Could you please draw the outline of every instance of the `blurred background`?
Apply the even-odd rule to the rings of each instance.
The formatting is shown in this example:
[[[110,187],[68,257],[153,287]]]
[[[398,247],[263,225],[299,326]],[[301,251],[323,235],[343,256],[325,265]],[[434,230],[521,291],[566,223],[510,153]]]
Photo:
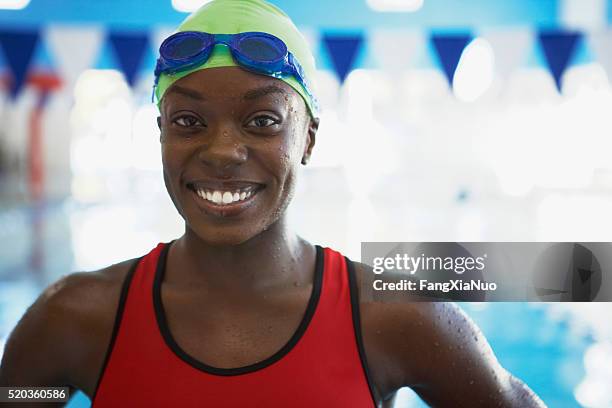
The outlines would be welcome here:
[[[307,2],[273,0],[294,19],[310,43],[318,63],[317,84],[323,111],[313,161],[303,169],[298,193],[290,210],[291,222],[306,239],[341,250],[354,259],[359,259],[360,241],[612,241],[612,0],[311,0]],[[0,0],[0,353],[13,326],[47,284],[72,271],[88,271],[146,253],[158,243],[180,237],[184,226],[166,193],[162,178],[156,107],[151,103],[152,73],[159,44],[188,13],[206,1],[200,0]],[[552,407],[612,407],[612,306],[608,303],[581,304],[469,303],[461,305],[484,330],[502,364],[527,382]],[[399,396],[397,407],[425,406],[408,389]],[[71,401],[73,407],[90,406],[82,393]]]

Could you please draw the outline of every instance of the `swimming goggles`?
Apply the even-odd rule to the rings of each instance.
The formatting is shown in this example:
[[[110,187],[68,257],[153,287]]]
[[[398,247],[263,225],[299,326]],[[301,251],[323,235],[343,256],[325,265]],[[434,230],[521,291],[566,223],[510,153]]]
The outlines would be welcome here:
[[[235,34],[213,34],[195,31],[185,31],[176,33],[164,40],[160,47],[160,56],[157,61],[155,72],[155,81],[154,90],[157,85],[161,74],[171,75],[198,67],[206,62],[210,56],[215,45],[222,44],[228,47],[236,63],[250,71],[278,78],[292,75],[301,84],[311,100],[314,111],[318,110],[317,102],[309,87],[302,67],[292,53],[288,51],[286,44],[279,37],[263,32],[246,32]]]

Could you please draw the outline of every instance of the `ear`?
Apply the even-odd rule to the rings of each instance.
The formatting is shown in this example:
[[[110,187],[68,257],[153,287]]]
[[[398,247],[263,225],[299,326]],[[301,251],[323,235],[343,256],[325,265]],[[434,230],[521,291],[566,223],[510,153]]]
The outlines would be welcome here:
[[[157,119],[157,124],[160,131],[160,142],[162,142],[162,138],[163,134],[161,122],[161,116],[158,116]]]
[[[316,139],[316,135],[319,125],[319,118],[310,118],[307,133],[307,139],[302,159],[301,164],[306,165],[310,159],[315,143]]]

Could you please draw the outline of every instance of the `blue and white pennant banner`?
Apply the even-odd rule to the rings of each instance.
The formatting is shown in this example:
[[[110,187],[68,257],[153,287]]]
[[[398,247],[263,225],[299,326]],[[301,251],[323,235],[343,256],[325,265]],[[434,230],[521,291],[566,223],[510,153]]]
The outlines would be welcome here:
[[[450,86],[463,51],[475,37],[483,38],[490,44],[495,56],[497,74],[504,80],[515,70],[526,64],[529,54],[535,51],[560,90],[562,77],[567,68],[576,63],[576,57],[580,49],[586,47],[595,61],[601,64],[612,80],[612,29],[593,32],[558,30],[536,31],[525,29],[471,30],[437,32],[390,30],[346,32],[306,29],[306,35],[313,49],[318,65],[333,71],[342,84],[352,69],[371,66],[394,73],[425,65],[442,71]],[[55,75],[65,88],[71,89],[82,71],[89,68],[113,68],[122,72],[130,86],[134,86],[144,73],[150,75],[154,67],[157,48],[163,39],[173,31],[168,28],[159,28],[149,31],[120,31],[97,27],[51,26],[44,29],[24,29],[0,28],[0,85],[12,98],[16,97],[24,86],[31,83],[30,79],[42,70],[48,75]]]

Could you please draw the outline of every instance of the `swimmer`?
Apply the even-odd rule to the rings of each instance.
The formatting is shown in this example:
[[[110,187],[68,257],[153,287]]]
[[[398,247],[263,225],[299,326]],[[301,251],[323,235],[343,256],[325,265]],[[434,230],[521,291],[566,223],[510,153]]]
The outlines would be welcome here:
[[[191,15],[162,45],[156,69],[155,92],[160,109],[159,124],[164,184],[185,225],[184,234],[172,242],[159,244],[146,255],[93,272],[70,274],[48,287],[23,316],[7,342],[0,370],[0,386],[66,386],[83,391],[96,407],[137,406],[294,407],[391,407],[397,390],[409,386],[429,405],[439,407],[543,407],[543,403],[525,384],[501,367],[483,335],[469,318],[452,303],[413,302],[407,295],[389,292],[372,293],[372,279],[392,279],[375,275],[368,266],[349,260],[336,251],[306,242],[292,231],[285,212],[295,192],[299,166],[307,164],[313,152],[319,122],[313,82],[314,60],[303,37],[285,13],[262,0],[213,0]]]

